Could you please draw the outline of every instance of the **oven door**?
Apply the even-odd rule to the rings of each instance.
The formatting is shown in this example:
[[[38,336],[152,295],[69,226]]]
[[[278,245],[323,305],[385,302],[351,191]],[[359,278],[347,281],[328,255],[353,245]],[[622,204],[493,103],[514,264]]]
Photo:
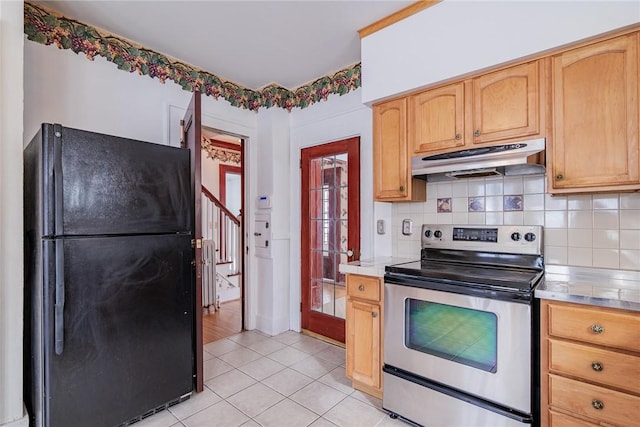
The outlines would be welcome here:
[[[531,413],[531,366],[532,360],[531,337],[532,305],[458,294],[389,283],[385,283],[384,363],[459,390],[527,413]]]

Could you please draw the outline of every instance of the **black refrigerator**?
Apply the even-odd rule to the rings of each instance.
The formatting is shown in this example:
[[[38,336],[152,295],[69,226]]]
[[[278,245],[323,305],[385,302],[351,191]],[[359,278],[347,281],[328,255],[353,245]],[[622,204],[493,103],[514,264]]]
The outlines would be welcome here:
[[[44,124],[24,151],[25,267],[25,397],[33,426],[57,427],[126,425],[187,398],[192,390],[194,366],[192,252],[193,201],[191,195],[189,150],[79,130],[51,124]]]

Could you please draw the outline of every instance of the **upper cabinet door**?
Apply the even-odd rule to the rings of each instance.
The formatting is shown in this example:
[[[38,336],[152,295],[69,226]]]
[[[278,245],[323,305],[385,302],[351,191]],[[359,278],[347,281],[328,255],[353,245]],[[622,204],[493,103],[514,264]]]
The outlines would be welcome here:
[[[639,135],[638,34],[630,34],[566,52],[552,58],[553,149],[551,162],[550,189],[565,189],[569,191],[587,191],[640,188],[639,164],[640,156],[638,141]]]
[[[407,98],[402,98],[373,105],[373,128],[374,198],[378,201],[426,201],[426,181],[412,179],[409,161],[410,157],[407,136]]]
[[[409,157],[407,149],[406,124],[406,99],[402,98],[373,106],[374,146],[374,190],[376,199],[382,200],[389,199],[401,199],[410,197],[409,179],[410,173],[408,161]]]
[[[425,91],[409,97],[409,116],[411,121],[409,125],[409,144],[415,154],[437,151],[443,151],[463,146],[465,142],[464,127],[464,83],[459,83]]]
[[[472,116],[472,143],[484,143],[499,140],[538,134],[540,119],[539,62],[535,61],[481,76],[473,79]]]

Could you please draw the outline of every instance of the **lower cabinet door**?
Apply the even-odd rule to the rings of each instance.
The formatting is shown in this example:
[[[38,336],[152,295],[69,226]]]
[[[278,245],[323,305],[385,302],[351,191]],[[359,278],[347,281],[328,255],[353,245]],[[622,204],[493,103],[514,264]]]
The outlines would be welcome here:
[[[549,427],[597,427],[598,424],[589,423],[581,419],[576,418],[560,413],[550,410],[549,413]]]
[[[381,315],[380,305],[354,300],[349,300],[347,308],[346,324],[347,334],[346,338],[347,354],[347,376],[360,383],[372,388],[379,389],[381,385],[381,365],[380,361],[381,347],[380,335],[381,329]]]
[[[595,420],[618,426],[626,426],[637,425],[638,417],[638,410],[640,406],[640,397],[574,380],[553,374],[549,374],[550,405],[557,408]]]

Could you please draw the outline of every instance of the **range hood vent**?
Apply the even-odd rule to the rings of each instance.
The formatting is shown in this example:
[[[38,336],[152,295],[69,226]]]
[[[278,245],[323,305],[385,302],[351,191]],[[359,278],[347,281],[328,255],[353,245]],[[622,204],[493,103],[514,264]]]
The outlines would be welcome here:
[[[520,175],[544,173],[544,165],[529,163],[530,157],[535,155],[545,150],[545,138],[524,141],[501,145],[474,148],[429,156],[419,156],[412,158],[412,175],[431,181],[430,177],[434,175],[435,180],[455,179],[502,175]]]
[[[498,170],[498,168],[483,168],[481,169],[475,169],[454,171],[445,173],[446,176],[457,179],[464,178],[486,177],[489,176],[502,176],[504,173]]]

